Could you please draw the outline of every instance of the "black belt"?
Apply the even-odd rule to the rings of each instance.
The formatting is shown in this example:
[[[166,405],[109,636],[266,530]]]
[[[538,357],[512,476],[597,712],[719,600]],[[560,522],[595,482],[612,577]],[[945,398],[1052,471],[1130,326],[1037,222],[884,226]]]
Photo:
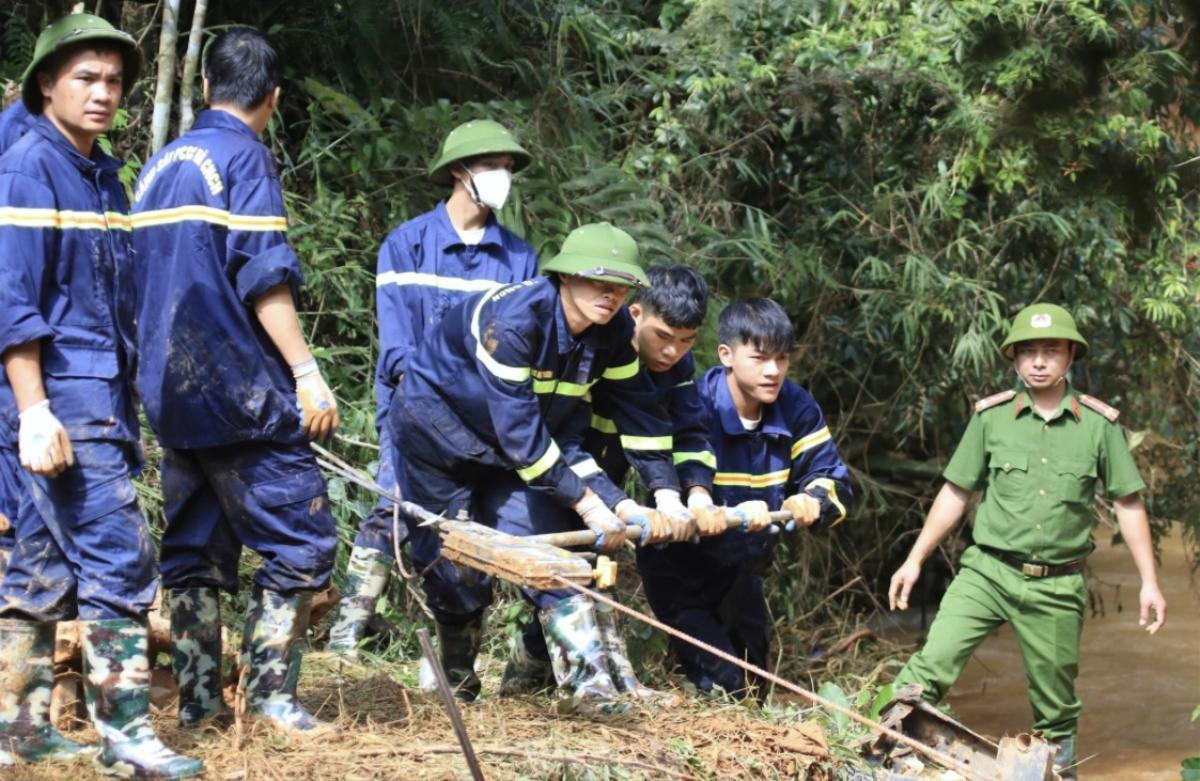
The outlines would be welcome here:
[[[1049,564],[1027,561],[1010,553],[983,545],[979,545],[980,550],[1028,576],[1036,578],[1040,578],[1073,574],[1083,570],[1086,559],[1082,558],[1062,564]]]

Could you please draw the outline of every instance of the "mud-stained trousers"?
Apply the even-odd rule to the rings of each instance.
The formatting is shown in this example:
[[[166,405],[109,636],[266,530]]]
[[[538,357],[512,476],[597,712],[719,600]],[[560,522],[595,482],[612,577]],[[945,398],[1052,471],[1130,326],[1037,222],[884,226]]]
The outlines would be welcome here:
[[[21,472],[22,471],[16,451],[8,447],[0,446],[0,578],[2,578],[15,541],[15,525],[20,506],[20,498],[23,492]]]
[[[761,667],[766,667],[769,642],[769,616],[763,589],[763,575],[770,556],[743,557],[730,554],[729,548],[740,548],[722,535],[701,540],[698,544],[674,544],[662,547],[638,548],[638,565],[647,599],[655,615],[666,624],[713,646]],[[731,694],[740,695],[746,691],[747,674],[739,667],[673,637],[670,644],[687,677],[699,690],[707,692],[718,686]]]
[[[1079,645],[1087,596],[1083,573],[1041,578],[1030,577],[972,546],[962,556],[959,572],[944,595],[922,649],[909,660],[896,679],[895,685],[922,684],[927,701],[938,702],[955,682],[973,652],[991,632],[1006,622],[1011,624],[1024,664],[1035,729],[1043,732],[1048,740],[1057,741],[1075,735],[1082,705],[1073,688],[1078,672]]]
[[[244,442],[221,447],[189,450],[163,449],[162,478],[167,526],[162,539],[160,568],[164,587],[174,589],[212,587],[236,593],[238,586],[238,561],[243,545],[261,555],[262,565],[253,577],[255,585],[285,595],[326,587],[332,571],[337,539],[335,525],[326,493],[326,485],[313,454],[305,443]]]
[[[143,617],[152,603],[157,586],[152,536],[138,505],[131,474],[140,466],[133,444],[117,441],[74,441],[75,464],[53,479],[20,470],[24,490],[17,515],[15,546],[0,591],[0,617],[42,622],[81,619],[86,621]]]
[[[392,502],[381,498],[368,514],[362,519],[354,543],[354,547],[371,549],[382,553],[389,557],[394,557],[397,548],[404,545],[409,535],[407,522],[402,515],[398,527],[399,538],[393,545],[394,506]],[[389,491],[395,490],[400,484],[397,474],[402,468],[396,460],[396,449],[392,447],[388,428],[384,424],[379,431],[379,461],[375,476],[375,483]]]

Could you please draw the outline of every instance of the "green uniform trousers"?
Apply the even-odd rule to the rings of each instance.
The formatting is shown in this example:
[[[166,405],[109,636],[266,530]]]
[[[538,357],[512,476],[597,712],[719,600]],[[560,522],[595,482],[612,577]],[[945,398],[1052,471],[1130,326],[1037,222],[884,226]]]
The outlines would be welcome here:
[[[896,686],[918,683],[924,687],[924,699],[937,703],[955,682],[973,652],[993,630],[1006,622],[1011,623],[1025,666],[1028,693],[1034,717],[1034,727],[1052,741],[1074,736],[1082,706],[1073,689],[1078,672],[1079,645],[1087,594],[1082,573],[1042,578],[1029,577],[973,546],[964,551],[959,572],[944,595],[923,648],[910,659],[895,681]]]

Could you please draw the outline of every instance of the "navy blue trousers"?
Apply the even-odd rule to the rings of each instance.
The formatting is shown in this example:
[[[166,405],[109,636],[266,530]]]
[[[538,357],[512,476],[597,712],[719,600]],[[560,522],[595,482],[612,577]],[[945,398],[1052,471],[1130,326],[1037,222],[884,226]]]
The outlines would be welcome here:
[[[142,617],[148,611],[157,589],[152,536],[138,505],[131,474],[140,466],[133,444],[117,441],[72,441],[75,463],[56,478],[40,477],[20,468],[22,486],[15,528],[15,543],[0,591],[0,617],[35,621],[92,620]]]
[[[0,446],[0,517],[0,551],[10,552],[15,543],[15,526],[20,507],[20,499],[23,492],[21,469],[16,451],[8,447]],[[0,566],[0,576],[4,569]]]
[[[638,564],[647,598],[655,615],[666,624],[733,655],[765,668],[769,642],[769,616],[763,589],[763,574],[770,557],[741,558],[729,559],[727,550],[733,541],[722,537],[703,538],[699,544],[678,543],[658,548],[638,548]],[[745,674],[742,669],[688,643],[671,638],[671,646],[688,679],[701,691],[710,691],[717,685],[732,694],[743,696],[747,687]]]
[[[326,587],[332,571],[337,539],[324,479],[308,444],[287,444],[272,442],[245,442],[221,447],[188,450],[164,449],[162,479],[167,527],[162,539],[160,570],[165,588],[214,587],[235,593],[238,587],[238,562],[243,545],[259,554],[263,563],[253,577],[255,585],[286,595]]]

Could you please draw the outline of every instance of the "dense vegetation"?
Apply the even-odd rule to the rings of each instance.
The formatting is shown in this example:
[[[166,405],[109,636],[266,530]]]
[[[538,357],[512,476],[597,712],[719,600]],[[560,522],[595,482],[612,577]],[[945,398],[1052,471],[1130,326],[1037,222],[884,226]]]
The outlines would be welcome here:
[[[208,7],[208,33],[238,22],[268,28],[282,46],[287,70],[283,107],[269,138],[284,168],[295,243],[306,264],[305,321],[343,406],[344,435],[373,442],[373,265],[379,243],[390,227],[429,208],[440,195],[423,174],[442,134],[459,120],[488,115],[514,127],[535,155],[502,219],[547,254],[575,224],[607,218],[636,234],[648,259],[690,262],[706,275],[720,298],[770,294],[793,314],[800,338],[792,374],[821,401],[857,482],[854,517],[828,535],[795,537],[778,562],[773,594],[781,631],[855,574],[864,579],[845,597],[867,608],[910,542],[975,396],[1010,386],[1011,375],[995,346],[1013,312],[1034,300],[1061,302],[1074,311],[1093,349],[1073,374],[1077,385],[1121,408],[1148,473],[1156,528],[1181,521],[1194,545],[1200,521],[1194,492],[1181,488],[1196,478],[1199,362],[1196,262],[1200,47],[1193,4],[1160,0],[624,0],[464,0],[452,3],[310,0],[251,3],[213,0]],[[20,2],[0,22],[0,74],[14,78],[25,65],[39,24],[70,4]],[[147,157],[153,71],[129,100],[127,124],[113,139],[135,168]],[[142,38],[148,55],[157,49],[155,4],[101,0],[99,11]],[[333,484],[345,536],[371,500]],[[372,451],[343,442],[342,451],[365,466]],[[716,359],[710,333],[697,350],[701,365]],[[193,3],[184,1],[180,20],[185,34]]]

